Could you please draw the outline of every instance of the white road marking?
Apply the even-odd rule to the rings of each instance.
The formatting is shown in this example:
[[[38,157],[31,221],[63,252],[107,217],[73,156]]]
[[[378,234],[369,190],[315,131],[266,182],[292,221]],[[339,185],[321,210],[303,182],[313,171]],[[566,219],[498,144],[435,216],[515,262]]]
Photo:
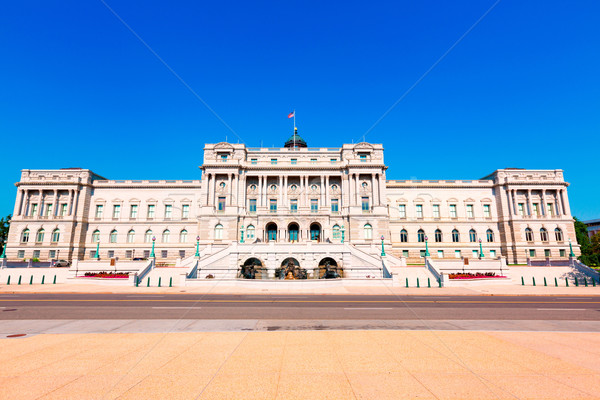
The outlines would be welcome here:
[[[391,310],[394,308],[374,308],[376,307],[370,308],[365,308],[353,307],[351,308],[343,308],[346,310]]]
[[[555,298],[558,300],[590,300],[593,298],[581,297],[577,297],[573,296],[575,297],[563,298]]]
[[[130,295],[132,296],[127,296],[125,297],[132,298],[161,298],[166,296],[158,295]]]
[[[541,311],[585,311],[588,309],[584,309],[566,308],[539,308],[536,310]]]
[[[195,307],[177,306],[165,306],[163,307],[151,307],[154,309],[201,309],[201,307]]]

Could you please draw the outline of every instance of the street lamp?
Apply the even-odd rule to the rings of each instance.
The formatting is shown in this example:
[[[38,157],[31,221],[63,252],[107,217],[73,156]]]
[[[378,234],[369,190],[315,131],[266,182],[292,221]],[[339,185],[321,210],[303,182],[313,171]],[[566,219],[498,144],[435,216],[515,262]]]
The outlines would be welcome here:
[[[196,252],[195,257],[199,257],[200,256],[199,251],[199,241],[200,237],[198,235],[196,238]]]
[[[484,254],[482,248],[482,240],[480,237],[479,241],[480,253],[479,251],[480,257],[478,258],[484,258]]]
[[[426,237],[423,239],[425,239],[426,247],[425,257],[430,257],[430,254],[428,248],[428,236],[424,236]]]
[[[384,237],[382,234],[381,239],[382,248],[381,257],[386,256],[384,248]]]
[[[341,243],[344,243],[345,237],[345,229],[343,224],[340,230],[341,232]]]
[[[93,258],[97,260],[99,260],[99,245],[100,241],[98,238],[97,244],[97,248],[95,254]]]
[[[569,238],[570,253],[569,256],[571,258],[575,257],[575,255],[573,251],[571,239]]]
[[[240,230],[241,230],[240,243],[244,243],[244,225],[241,225]]]
[[[150,258],[155,258],[155,241],[156,239],[153,235],[152,240],[152,248],[150,256]]]
[[[0,255],[0,259],[6,259],[6,253],[7,239],[5,239],[4,242],[3,251],[2,249],[2,254]]]

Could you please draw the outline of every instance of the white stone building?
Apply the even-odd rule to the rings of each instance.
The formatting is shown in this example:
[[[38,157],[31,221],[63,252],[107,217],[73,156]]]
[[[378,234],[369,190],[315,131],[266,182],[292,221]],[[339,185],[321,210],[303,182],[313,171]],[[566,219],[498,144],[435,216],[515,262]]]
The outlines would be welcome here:
[[[292,256],[305,268],[316,268],[328,257],[346,267],[369,264],[368,257],[381,253],[382,236],[386,253],[416,263],[420,262],[427,248],[433,258],[481,257],[480,248],[485,258],[506,257],[508,263],[525,263],[528,259],[565,258],[569,256],[569,239],[576,238],[562,170],[500,169],[479,180],[387,180],[383,145],[369,143],[345,144],[340,148],[308,148],[300,136],[294,134],[282,148],[253,148],[225,142],[205,145],[201,181],[108,180],[86,169],[22,170],[6,251],[9,260],[37,259],[126,259],[150,257],[153,237],[157,262],[172,263],[179,258],[193,257],[198,250],[219,262],[233,266],[253,257],[272,270]],[[219,260],[214,255],[217,250],[230,255]]]

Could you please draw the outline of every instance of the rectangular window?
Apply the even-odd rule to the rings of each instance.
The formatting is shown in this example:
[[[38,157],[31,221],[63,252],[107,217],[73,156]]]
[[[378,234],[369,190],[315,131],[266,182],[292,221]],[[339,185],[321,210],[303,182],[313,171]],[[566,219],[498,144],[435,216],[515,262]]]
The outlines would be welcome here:
[[[293,158],[292,160],[291,158],[291,163],[292,165],[296,165],[297,163],[297,159]]]
[[[96,205],[95,216],[95,218],[102,218],[103,212],[103,205]]]
[[[277,211],[277,200],[275,199],[270,199],[270,212],[272,213],[276,213]]]
[[[442,250],[438,250],[437,252],[438,258],[444,258],[444,251]]]
[[[143,257],[147,259],[148,257],[149,259],[150,254],[150,250],[144,250],[143,255]]]
[[[547,206],[547,215],[550,216],[554,216],[553,208],[553,204],[552,203],[548,203]]]
[[[186,204],[182,205],[182,218],[187,219],[185,218],[189,218],[190,205],[189,204]]]
[[[478,250],[472,250],[472,254],[473,258],[478,258]]]
[[[224,197],[219,197],[218,200],[218,211],[223,211],[225,210],[226,198]]]
[[[400,205],[399,206],[399,210],[400,218],[406,218],[406,205],[402,204]]]
[[[496,258],[496,250],[492,250],[488,251],[490,252],[490,257],[492,258]]]
[[[551,255],[551,250],[549,249],[545,249],[544,252],[545,257],[550,257]]]
[[[60,215],[62,216],[66,216],[67,214],[67,209],[68,205],[66,203],[62,203],[64,204],[61,204]]]
[[[450,217],[453,218],[457,218],[457,206],[455,204],[451,204],[450,207]]]
[[[161,258],[167,258],[168,256],[168,250],[161,250]]]
[[[252,158],[251,160],[251,164],[253,164],[253,165],[257,164],[257,160],[256,158]]]
[[[137,218],[138,214],[138,205],[131,205],[130,210],[130,218],[134,219]]]
[[[113,258],[114,256],[114,250],[108,250],[108,258]]]
[[[417,218],[423,218],[423,206],[421,205],[416,205],[416,214]]]
[[[40,250],[34,250],[33,253],[33,257],[34,259],[38,259],[39,261],[40,254]]]
[[[484,217],[486,218],[490,218],[491,216],[491,209],[490,205],[485,205],[483,206],[484,212]]]
[[[18,250],[17,258],[19,259],[23,259],[25,255],[25,251],[23,250]]]
[[[131,250],[126,250],[125,253],[125,257],[126,259],[130,259],[133,258],[133,251]]]
[[[359,154],[360,162],[366,162],[367,160],[367,154]]]
[[[363,212],[367,212],[370,211],[369,198],[367,197],[362,197],[362,210]]]
[[[311,212],[314,213],[318,212],[318,199],[311,199]]]
[[[317,163],[317,159],[316,158],[312,158],[311,161],[312,164],[316,164]]]
[[[53,205],[51,204],[47,204],[46,212],[46,216],[52,216],[52,211]]]
[[[331,164],[336,164],[337,160],[338,159],[332,158],[334,159],[330,159]]]
[[[91,258],[95,258],[96,252],[96,250],[91,250],[90,253],[89,257]]]
[[[37,212],[37,206],[39,206],[35,203],[33,203],[31,209],[31,216],[35,216]]]
[[[227,158],[228,158],[227,154],[221,154],[220,157],[222,162],[227,162]]]
[[[56,255],[56,250],[50,250],[49,253],[49,259],[55,259]]]
[[[276,165],[277,163],[277,159],[271,159],[271,165]]]
[[[173,206],[171,205],[165,205],[165,219],[169,219],[172,218],[172,212]]]
[[[524,204],[525,203],[518,203],[518,213],[519,215],[523,216],[525,215]]]
[[[185,258],[186,251],[184,250],[179,250],[179,258]]]
[[[147,214],[147,218],[149,219],[154,218],[155,214],[155,205],[148,205]]]
[[[539,216],[539,207],[538,203],[533,203],[532,205],[533,211],[533,215]]]
[[[436,204],[434,204],[433,207],[433,217],[436,218],[440,218],[440,206]]]
[[[560,249],[559,252],[560,257],[565,257],[566,255],[566,251],[564,249]],[[20,256],[19,258],[21,258]]]
[[[424,250],[420,250],[420,258],[424,258],[426,253],[426,251]]]
[[[331,211],[335,213],[337,213],[339,211],[338,206],[338,199],[331,199]]]
[[[408,258],[409,254],[409,251],[407,250],[402,250],[402,256],[406,258]]]
[[[461,250],[455,250],[455,258],[461,258]]]
[[[298,200],[296,199],[291,199],[290,202],[290,210],[292,213],[296,213],[298,209]]]
[[[535,257],[536,255],[536,251],[534,249],[530,249],[529,252],[529,256],[531,257]]]
[[[471,204],[469,204],[466,206],[467,210],[467,217],[470,218],[474,218],[474,212],[473,205]]]
[[[121,206],[119,205],[114,205],[113,207],[113,211],[112,218],[117,219],[120,217],[120,212]]]
[[[256,213],[257,203],[257,199],[249,199],[249,212],[252,213]]]

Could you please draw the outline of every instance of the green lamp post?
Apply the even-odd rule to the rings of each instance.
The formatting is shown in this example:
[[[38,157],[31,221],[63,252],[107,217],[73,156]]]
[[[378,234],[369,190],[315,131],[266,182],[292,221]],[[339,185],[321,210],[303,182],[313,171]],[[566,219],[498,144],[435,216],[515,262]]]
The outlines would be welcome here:
[[[195,257],[199,257],[200,256],[199,251],[199,241],[200,237],[198,235],[196,238],[196,250]]]
[[[241,229],[240,243],[244,243],[244,225],[241,225],[240,231]]]
[[[345,237],[345,229],[343,224],[340,230],[341,232],[341,243],[344,243]]]
[[[384,256],[386,256],[384,248],[384,237],[382,234],[381,239],[382,249],[381,254],[382,258]]]
[[[150,256],[150,258],[155,258],[155,242],[156,238],[154,237],[152,237],[152,248]]]
[[[569,242],[570,252],[569,257],[573,258],[574,256],[575,258],[575,255],[573,251],[571,239],[569,237]]]
[[[425,253],[425,257],[430,257],[430,254],[428,248],[428,238],[429,237],[425,236],[426,249]]]
[[[479,244],[480,250],[479,255],[480,253],[480,259],[483,258],[484,258],[484,254],[482,248],[482,241],[483,240],[479,239]]]
[[[7,240],[4,240],[4,244],[2,252],[1,256],[0,254],[0,259],[6,259],[6,252]]]
[[[97,244],[97,248],[95,254],[93,258],[97,260],[99,259],[99,245],[100,241],[98,239]]]

